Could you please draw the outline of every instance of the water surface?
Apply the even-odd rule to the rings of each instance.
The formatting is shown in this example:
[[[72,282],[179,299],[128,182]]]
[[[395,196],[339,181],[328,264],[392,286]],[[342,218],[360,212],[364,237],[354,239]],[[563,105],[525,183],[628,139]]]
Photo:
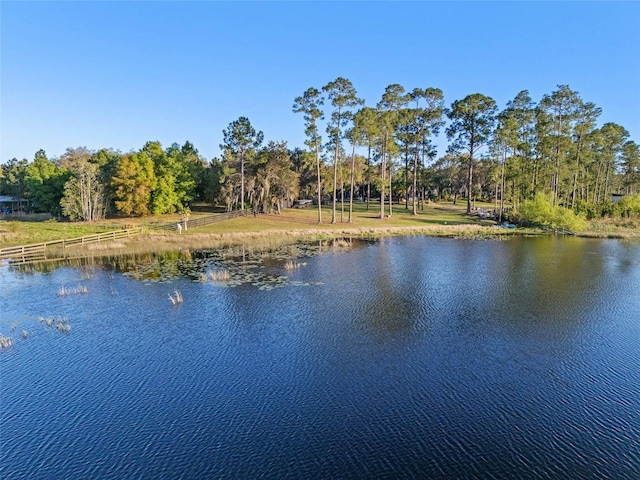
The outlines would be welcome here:
[[[285,253],[311,256],[297,259],[285,269],[286,255],[255,255],[248,251],[225,255],[208,251],[139,260],[121,259],[82,268],[63,267],[44,273],[0,269],[0,334],[14,338],[14,346],[0,350],[0,478],[43,478],[521,478],[640,479],[640,244],[553,237],[482,241],[405,237],[356,244],[351,248],[295,248]],[[227,281],[210,281],[210,272],[229,271]],[[168,297],[178,289],[185,301],[173,306]],[[67,321],[72,331],[56,329],[58,321]],[[72,292],[59,296],[61,286]]]

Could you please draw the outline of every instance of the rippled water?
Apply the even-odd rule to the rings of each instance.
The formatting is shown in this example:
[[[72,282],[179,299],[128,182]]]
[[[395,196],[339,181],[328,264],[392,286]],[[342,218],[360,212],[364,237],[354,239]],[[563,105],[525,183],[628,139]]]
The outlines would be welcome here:
[[[104,266],[56,269],[48,273],[23,273],[0,268],[0,334],[14,339],[13,346],[0,350],[0,479],[141,478],[513,478],[640,479],[640,244],[563,238],[524,238],[505,241],[471,241],[410,237],[355,244],[351,249],[316,248],[298,250],[296,255],[315,254],[285,268],[285,257],[234,253],[235,262],[215,251],[138,261],[113,259]],[[228,280],[212,282],[210,273],[228,270]],[[185,301],[174,306],[167,297],[178,289]],[[67,321],[72,330],[55,328],[59,321]]]

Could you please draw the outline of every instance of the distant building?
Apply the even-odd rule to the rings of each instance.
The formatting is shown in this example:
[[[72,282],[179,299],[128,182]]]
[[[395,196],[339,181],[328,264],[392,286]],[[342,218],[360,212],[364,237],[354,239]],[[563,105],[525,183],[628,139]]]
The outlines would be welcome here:
[[[625,195],[623,194],[612,194],[611,197],[611,202],[615,204],[616,203],[618,203],[621,199],[625,197]]]
[[[16,212],[23,212],[28,210],[29,205],[29,200],[20,198],[16,198],[9,196],[0,196],[0,214],[10,214]]]

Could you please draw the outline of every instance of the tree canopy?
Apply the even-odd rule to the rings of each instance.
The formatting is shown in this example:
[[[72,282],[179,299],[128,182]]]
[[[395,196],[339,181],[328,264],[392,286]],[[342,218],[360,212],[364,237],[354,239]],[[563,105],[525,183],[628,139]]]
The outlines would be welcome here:
[[[191,142],[164,147],[157,141],[146,142],[139,150],[122,153],[105,147],[95,152],[84,147],[70,148],[58,157],[50,157],[40,149],[32,160],[11,158],[0,166],[0,194],[29,201],[29,209],[75,220],[92,221],[111,215],[146,215],[187,211],[194,200],[204,200],[244,211],[247,204],[256,212],[277,212],[297,198],[313,199],[318,207],[318,223],[322,223],[322,204],[332,204],[332,222],[337,222],[337,199],[340,192],[342,222],[345,200],[349,201],[349,223],[354,199],[379,198],[381,220],[392,214],[392,205],[402,203],[416,215],[426,200],[465,198],[469,214],[476,198],[494,202],[501,216],[506,202],[515,210],[540,210],[548,198],[554,210],[557,206],[591,218],[607,215],[628,215],[635,211],[633,200],[624,201],[625,208],[613,206],[611,194],[632,196],[640,194],[640,149],[627,130],[614,122],[597,123],[603,110],[566,85],[561,85],[535,102],[526,89],[521,91],[500,110],[493,98],[476,92],[445,106],[444,91],[431,86],[408,88],[396,83],[386,87],[375,105],[366,105],[349,79],[339,77],[320,88],[310,87],[293,99],[293,113],[301,113],[305,137],[304,146],[290,148],[286,140],[265,140],[263,132],[256,130],[247,117],[239,117],[222,130],[221,158],[204,159]],[[446,153],[435,151],[435,140],[444,126],[449,143]],[[324,128],[327,135],[325,144],[320,131]]]

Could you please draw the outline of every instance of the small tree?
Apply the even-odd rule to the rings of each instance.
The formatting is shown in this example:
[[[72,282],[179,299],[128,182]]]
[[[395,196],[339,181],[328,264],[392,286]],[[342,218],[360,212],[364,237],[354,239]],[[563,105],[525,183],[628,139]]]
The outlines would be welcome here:
[[[92,153],[84,147],[74,149],[68,149],[60,160],[61,165],[67,168],[71,175],[64,188],[64,192],[61,204],[63,214],[73,220],[92,221],[104,218],[108,205],[105,190],[105,186],[99,179],[99,165],[90,161]]]

